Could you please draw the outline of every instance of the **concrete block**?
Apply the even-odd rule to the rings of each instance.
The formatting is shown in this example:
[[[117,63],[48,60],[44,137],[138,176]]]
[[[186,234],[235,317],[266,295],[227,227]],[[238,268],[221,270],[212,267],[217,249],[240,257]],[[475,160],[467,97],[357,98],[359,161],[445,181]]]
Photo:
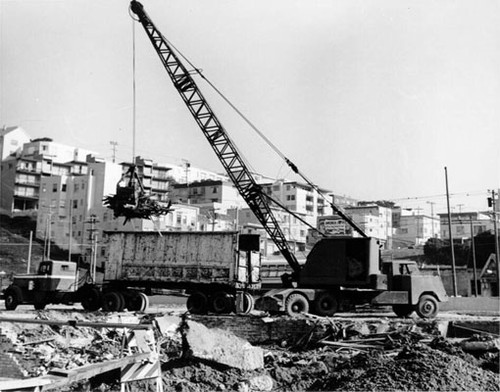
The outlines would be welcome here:
[[[177,335],[179,327],[181,323],[181,317],[177,316],[167,315],[163,315],[165,316],[155,318],[155,321],[159,330],[163,336],[168,337],[173,337]]]
[[[212,361],[232,367],[244,370],[253,370],[263,368],[264,364],[264,354],[261,348],[252,346],[248,341],[238,337],[231,332],[226,330],[216,329],[210,329],[199,323],[187,319],[183,327],[182,332],[190,354],[197,358]]]

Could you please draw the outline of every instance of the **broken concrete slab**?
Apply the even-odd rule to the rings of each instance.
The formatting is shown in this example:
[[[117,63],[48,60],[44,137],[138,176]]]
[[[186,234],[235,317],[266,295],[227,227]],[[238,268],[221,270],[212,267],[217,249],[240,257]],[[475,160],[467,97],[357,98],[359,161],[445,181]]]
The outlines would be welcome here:
[[[231,332],[226,330],[216,329],[210,329],[199,323],[190,320],[186,320],[181,331],[185,340],[190,355],[197,358],[212,361],[232,367],[244,370],[253,370],[263,368],[264,364],[264,353],[261,348],[252,346],[248,341],[238,337]]]
[[[181,317],[177,316],[169,315],[165,315],[161,317],[155,317],[155,321],[158,329],[164,337],[172,338],[178,336],[178,330],[180,326],[182,321]]]

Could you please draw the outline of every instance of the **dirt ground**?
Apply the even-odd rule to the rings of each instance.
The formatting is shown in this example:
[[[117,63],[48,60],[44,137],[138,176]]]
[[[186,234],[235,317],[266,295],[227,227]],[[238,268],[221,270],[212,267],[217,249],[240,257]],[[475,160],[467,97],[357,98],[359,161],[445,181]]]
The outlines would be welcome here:
[[[300,344],[293,342],[282,345],[273,344],[262,346],[265,366],[261,369],[247,371],[191,356],[185,346],[180,332],[160,336],[159,330],[155,330],[159,346],[164,390],[184,392],[213,391],[237,391],[241,392],[262,391],[500,391],[498,344],[491,349],[468,353],[463,350],[460,342],[440,337],[437,330],[422,330],[415,327],[375,334],[330,335],[328,344],[318,340]],[[11,352],[25,371],[28,378],[46,374],[50,368],[69,369],[87,364],[114,359],[126,354],[123,350],[124,334],[117,329],[8,323],[1,321],[0,326],[3,337],[0,350]],[[27,312],[42,320],[80,320],[96,322],[110,322],[110,315],[103,313],[88,313],[76,311],[55,310],[31,311]],[[108,374],[105,378],[96,379],[91,383],[76,384],[59,390],[64,391],[92,390],[99,391],[120,391],[120,385]],[[135,383],[133,390],[155,391],[154,385],[144,381]],[[496,341],[491,336],[479,335],[470,338],[477,341]],[[144,322],[151,321],[155,314],[138,315]],[[10,313],[14,317],[20,314]]]

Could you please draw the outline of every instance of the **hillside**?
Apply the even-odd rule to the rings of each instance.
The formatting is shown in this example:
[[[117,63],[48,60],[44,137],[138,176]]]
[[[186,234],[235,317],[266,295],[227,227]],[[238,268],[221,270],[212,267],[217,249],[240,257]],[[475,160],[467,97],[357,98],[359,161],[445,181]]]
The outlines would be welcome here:
[[[11,275],[17,273],[26,273],[29,253],[29,231],[33,228],[31,221],[14,221],[2,216],[0,222],[0,271],[6,272],[2,275],[1,286],[5,287],[9,283]],[[43,245],[33,240],[31,255],[31,265],[30,272],[34,272],[42,258],[43,254]]]

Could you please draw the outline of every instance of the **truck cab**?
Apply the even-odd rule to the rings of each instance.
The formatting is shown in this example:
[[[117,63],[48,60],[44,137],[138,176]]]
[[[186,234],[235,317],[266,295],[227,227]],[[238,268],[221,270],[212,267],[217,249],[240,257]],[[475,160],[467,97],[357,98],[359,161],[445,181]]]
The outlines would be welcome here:
[[[6,288],[4,296],[6,310],[14,310],[19,304],[33,304],[36,309],[43,309],[47,303],[57,303],[64,302],[65,295],[69,293],[75,293],[79,288],[79,275],[76,263],[68,261],[45,260],[40,263],[36,274],[20,274],[14,276],[12,284]]]

